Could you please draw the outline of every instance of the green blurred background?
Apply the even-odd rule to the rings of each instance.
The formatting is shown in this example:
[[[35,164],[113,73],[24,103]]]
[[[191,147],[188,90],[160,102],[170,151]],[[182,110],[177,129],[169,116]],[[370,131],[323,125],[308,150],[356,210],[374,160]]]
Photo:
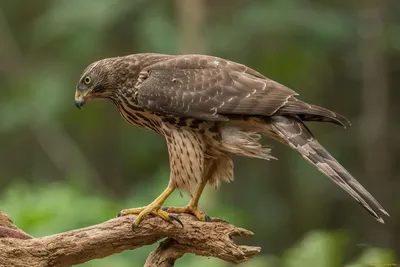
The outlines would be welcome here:
[[[399,120],[400,74],[400,2],[396,0],[335,1],[331,0],[278,0],[272,1],[194,0],[156,1],[134,0],[54,0],[22,1],[0,0],[0,208],[10,215],[18,226],[34,236],[48,235],[101,222],[115,216],[120,209],[149,204],[165,187],[169,179],[168,158],[165,141],[155,134],[131,127],[120,116],[110,102],[92,101],[80,112],[73,104],[75,85],[84,67],[91,62],[102,58],[141,52],[178,53],[204,53],[218,56],[243,63],[297,91],[302,100],[320,105],[346,115],[354,125],[346,130],[333,125],[310,123],[311,128],[320,141],[376,197],[391,215],[384,225],[378,223],[350,197],[300,157],[297,153],[270,140],[265,142],[274,146],[273,153],[280,160],[269,162],[253,159],[235,158],[235,183],[223,185],[218,192],[208,187],[200,202],[200,207],[211,216],[223,218],[237,225],[254,231],[256,235],[240,242],[261,246],[263,253],[243,265],[249,267],[279,266],[292,267],[379,266],[400,261],[396,256],[400,255],[400,203],[396,194],[399,190],[400,156]],[[141,266],[154,246],[131,251],[87,263],[80,266]],[[186,255],[175,266],[232,266],[219,260]],[[175,193],[166,204],[175,206],[187,204],[188,198]]]

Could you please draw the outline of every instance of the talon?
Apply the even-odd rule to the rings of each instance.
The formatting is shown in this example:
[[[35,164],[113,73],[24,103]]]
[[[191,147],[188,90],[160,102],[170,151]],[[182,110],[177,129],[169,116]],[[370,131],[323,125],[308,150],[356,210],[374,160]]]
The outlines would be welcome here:
[[[190,206],[189,205],[185,207],[163,207],[163,211],[164,210],[170,213],[179,214],[185,213],[194,215],[199,221],[212,222],[212,219],[208,215],[201,211],[196,207]]]
[[[166,211],[170,208],[167,206],[165,206],[161,208],[163,211]]]
[[[174,188],[168,187],[167,187],[162,194],[151,203],[148,205],[143,207],[127,209],[121,210],[117,216],[117,217],[122,216],[128,215],[129,214],[133,214],[137,215],[132,226],[132,232],[136,228],[145,217],[150,214],[161,217],[161,218],[165,220],[170,221],[171,219],[168,215],[168,213],[160,209],[164,202],[167,198],[174,190]]]
[[[177,221],[182,227],[183,229],[184,227],[184,226],[182,222],[177,215],[169,214],[168,213],[168,217],[173,220]]]

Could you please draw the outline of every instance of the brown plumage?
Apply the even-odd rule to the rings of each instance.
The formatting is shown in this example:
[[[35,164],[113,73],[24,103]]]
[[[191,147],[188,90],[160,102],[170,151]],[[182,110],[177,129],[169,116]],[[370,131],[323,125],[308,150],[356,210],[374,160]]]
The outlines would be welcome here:
[[[243,65],[216,57],[200,55],[183,55],[177,56],[157,54],[136,54],[123,57],[111,58],[98,61],[88,66],[78,82],[75,101],[80,108],[89,98],[106,98],[112,101],[126,120],[131,124],[154,131],[165,137],[168,145],[171,168],[170,182],[167,190],[155,201],[146,208],[125,210],[122,214],[139,213],[135,226],[147,214],[156,213],[165,219],[172,219],[160,209],[163,202],[174,189],[182,189],[194,197],[186,208],[169,208],[167,212],[191,212],[201,219],[208,218],[197,209],[198,200],[206,182],[217,186],[220,180],[233,181],[233,171],[232,154],[271,160],[270,148],[262,146],[259,142],[262,135],[270,137],[291,147],[348,193],[379,221],[384,222],[378,213],[388,214],[367,190],[358,183],[318,142],[303,122],[308,121],[330,122],[344,126],[349,123],[345,117],[324,108],[306,103],[296,98],[297,94],[292,90]]]

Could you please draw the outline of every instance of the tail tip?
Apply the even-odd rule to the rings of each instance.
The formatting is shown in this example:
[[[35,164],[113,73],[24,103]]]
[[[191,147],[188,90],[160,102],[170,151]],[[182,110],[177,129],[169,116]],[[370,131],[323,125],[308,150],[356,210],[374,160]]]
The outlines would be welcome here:
[[[379,222],[383,224],[385,224],[384,220],[380,217],[376,218],[378,222]]]
[[[378,209],[384,214],[389,217],[390,217],[389,213],[385,210],[382,208]]]

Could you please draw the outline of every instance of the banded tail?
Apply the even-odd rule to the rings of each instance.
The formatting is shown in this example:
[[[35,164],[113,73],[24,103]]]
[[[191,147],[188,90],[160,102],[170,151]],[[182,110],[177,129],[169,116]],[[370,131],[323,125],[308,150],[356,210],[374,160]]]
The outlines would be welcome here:
[[[276,134],[281,138],[283,142],[299,152],[304,158],[317,168],[324,174],[333,180],[334,182],[348,193],[364,208],[375,218],[381,223],[385,223],[378,211],[379,211],[388,216],[389,215],[372,195],[334,158],[329,153],[314,137],[310,131],[298,116],[271,116],[272,126]]]

